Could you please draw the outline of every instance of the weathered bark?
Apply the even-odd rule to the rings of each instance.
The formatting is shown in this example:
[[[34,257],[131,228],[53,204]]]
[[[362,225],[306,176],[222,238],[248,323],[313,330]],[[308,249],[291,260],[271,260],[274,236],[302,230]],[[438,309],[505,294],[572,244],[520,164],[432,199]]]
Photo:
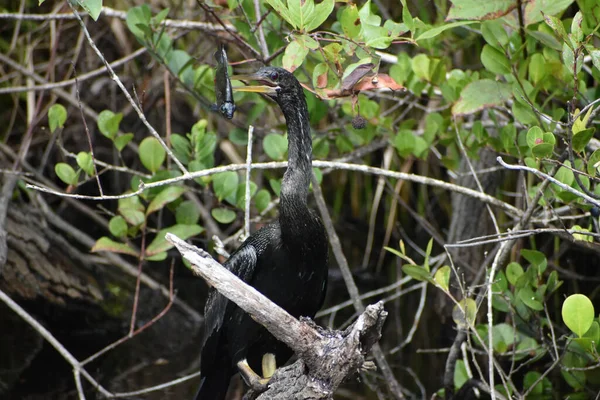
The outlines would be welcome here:
[[[60,234],[51,229],[40,212],[32,205],[12,204],[9,209],[6,227],[8,248],[7,259],[0,282],[0,288],[8,294],[24,300],[44,300],[54,304],[64,305],[73,300],[88,302],[92,304],[99,304],[104,298],[100,287],[91,272],[95,266],[87,260],[87,255],[73,246]]]
[[[494,233],[494,228],[486,204],[477,199],[452,192],[452,214],[448,237],[448,243],[454,243],[458,241]],[[465,273],[465,278],[472,277],[485,258],[486,246],[474,246],[451,249],[451,253],[458,265],[465,267],[460,270]],[[494,167],[498,165],[495,159],[498,153],[488,149],[481,149],[479,160],[471,160],[471,164],[476,172],[487,168]],[[493,195],[500,185],[501,172],[490,172],[477,175],[485,193]],[[472,189],[478,190],[475,180],[471,174],[467,161],[464,157],[461,161],[459,172],[462,176],[457,179],[456,184]]]

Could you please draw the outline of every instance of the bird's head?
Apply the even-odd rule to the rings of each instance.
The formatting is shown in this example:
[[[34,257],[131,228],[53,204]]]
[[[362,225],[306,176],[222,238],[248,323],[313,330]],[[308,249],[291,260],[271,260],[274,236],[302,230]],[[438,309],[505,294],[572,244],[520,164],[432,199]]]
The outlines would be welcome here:
[[[243,75],[234,75],[230,78],[234,80],[254,81],[259,85],[249,86],[234,87],[233,91],[239,91],[263,93],[269,96],[281,105],[287,100],[291,100],[296,97],[303,96],[303,91],[301,86],[293,74],[282,68],[274,67],[263,67],[253,74]]]

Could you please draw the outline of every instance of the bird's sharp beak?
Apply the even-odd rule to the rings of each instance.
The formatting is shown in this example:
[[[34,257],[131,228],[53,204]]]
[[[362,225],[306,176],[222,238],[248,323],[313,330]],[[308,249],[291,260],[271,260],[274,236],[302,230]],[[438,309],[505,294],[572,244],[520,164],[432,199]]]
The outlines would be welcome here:
[[[261,76],[254,74],[247,75],[233,75],[229,78],[232,80],[245,81],[256,81],[264,85],[255,85],[232,87],[233,91],[262,93],[274,95],[277,94],[280,88],[276,85],[267,79]]]

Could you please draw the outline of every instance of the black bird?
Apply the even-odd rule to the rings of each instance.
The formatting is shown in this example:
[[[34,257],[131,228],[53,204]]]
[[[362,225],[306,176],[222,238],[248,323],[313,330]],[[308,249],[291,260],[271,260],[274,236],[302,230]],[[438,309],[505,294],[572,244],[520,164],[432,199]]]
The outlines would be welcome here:
[[[231,256],[225,264],[229,270],[296,317],[304,316],[313,317],[323,303],[326,288],[328,264],[328,244],[325,230],[320,219],[306,204],[312,172],[312,144],[307,106],[302,87],[292,73],[280,68],[264,67],[252,75],[238,76],[231,79],[258,81],[263,86],[247,86],[234,89],[265,93],[278,103],[286,120],[288,132],[288,167],[283,178],[280,196],[280,211],[278,220],[262,228],[250,236]],[[258,371],[265,353],[274,355],[278,366],[284,363],[292,356],[292,351],[284,344],[278,341],[263,327],[258,324],[247,314],[212,288],[205,309],[205,333],[201,357],[201,370],[202,382],[196,400],[221,400],[225,398],[231,377],[237,372],[237,363],[245,359],[253,370]]]
[[[225,47],[222,43],[214,55],[217,62],[215,73],[215,84],[216,104],[212,107],[213,111],[217,111],[227,118],[232,120],[236,107],[234,103],[231,83],[228,74],[228,61]]]

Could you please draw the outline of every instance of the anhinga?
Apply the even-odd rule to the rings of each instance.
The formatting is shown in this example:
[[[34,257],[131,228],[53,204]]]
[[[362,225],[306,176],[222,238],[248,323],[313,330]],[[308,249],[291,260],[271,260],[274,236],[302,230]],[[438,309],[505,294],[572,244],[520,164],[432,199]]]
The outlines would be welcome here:
[[[278,103],[285,117],[288,131],[288,166],[281,185],[279,217],[277,221],[262,228],[250,236],[231,256],[225,264],[229,270],[296,317],[304,316],[313,317],[323,303],[326,288],[328,264],[328,245],[326,233],[320,219],[306,204],[312,173],[312,144],[307,106],[302,87],[292,73],[280,68],[264,67],[252,75],[238,76],[231,79],[258,81],[262,86],[245,86],[234,90],[259,92],[267,94]],[[263,327],[258,324],[247,314],[212,288],[205,309],[205,334],[201,357],[201,369],[202,381],[196,400],[221,400],[225,398],[231,377],[237,372],[237,363],[245,359],[252,369],[258,371],[265,355],[274,355],[277,364],[283,364],[291,357],[292,351],[284,344],[278,341]],[[264,359],[272,361],[272,356]]]

